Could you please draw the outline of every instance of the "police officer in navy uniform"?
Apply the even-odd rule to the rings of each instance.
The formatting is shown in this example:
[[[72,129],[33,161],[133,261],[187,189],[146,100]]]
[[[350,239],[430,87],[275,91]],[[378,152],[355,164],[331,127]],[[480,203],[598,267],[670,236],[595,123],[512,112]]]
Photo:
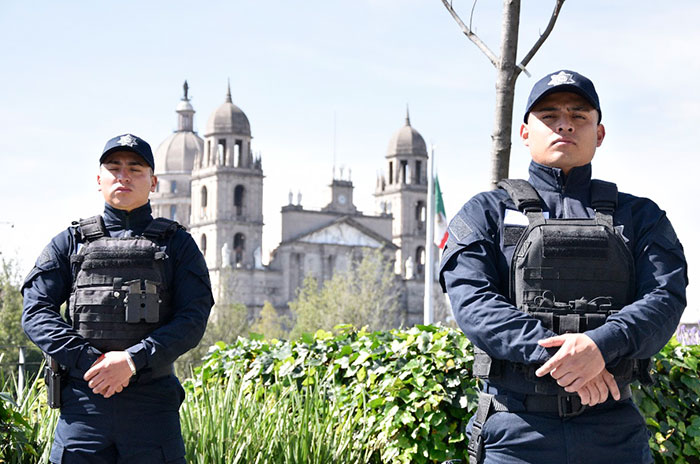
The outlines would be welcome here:
[[[180,355],[197,345],[204,333],[213,300],[208,272],[204,258],[190,235],[174,221],[152,217],[149,196],[157,186],[152,149],[144,140],[130,133],[109,139],[101,155],[97,184],[106,201],[103,215],[80,221],[54,237],[43,251],[23,284],[24,308],[22,324],[29,338],[62,367],[64,372],[60,392],[61,410],[50,458],[55,463],[185,463],[185,451],[179,423],[179,407],[184,398],[184,391],[174,374],[173,363]],[[60,307],[67,302],[65,317],[61,316]]]
[[[449,225],[449,238],[442,256],[440,276],[442,287],[448,293],[457,322],[475,347],[474,374],[483,379],[478,408],[467,428],[470,463],[652,463],[645,421],[630,397],[629,383],[636,380],[649,383],[648,361],[671,339],[686,305],[687,267],[681,244],[664,212],[652,200],[618,192],[615,184],[591,179],[591,162],[605,135],[599,99],[592,82],[576,72],[564,70],[549,74],[535,84],[530,94],[520,134],[532,157],[529,181],[510,180],[499,183],[500,189],[476,195],[465,204]]]

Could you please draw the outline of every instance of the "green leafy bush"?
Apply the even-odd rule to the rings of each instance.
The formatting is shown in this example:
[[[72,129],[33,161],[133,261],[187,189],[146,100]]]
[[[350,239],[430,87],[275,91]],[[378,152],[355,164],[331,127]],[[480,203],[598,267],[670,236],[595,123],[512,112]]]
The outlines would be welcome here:
[[[0,376],[0,464],[14,464],[47,463],[54,429],[58,415],[55,411],[48,408],[46,404],[46,393],[42,379],[37,375],[24,387],[24,391],[18,391],[18,386],[15,379]]]
[[[306,334],[301,339],[289,342],[240,339],[232,345],[218,344],[208,355],[198,373],[199,384],[218,383],[233,372],[247,372],[242,380],[269,386],[277,384],[302,386],[320,380],[333,388],[334,394],[343,406],[364,410],[368,418],[364,427],[376,427],[374,441],[382,462],[411,463],[441,462],[447,459],[465,456],[464,425],[476,407],[475,380],[470,376],[472,357],[467,339],[457,330],[433,326],[419,326],[403,331],[369,332],[353,330],[350,326],[337,326],[337,336],[320,329],[314,336]]]
[[[700,345],[683,346],[673,338],[654,359],[653,365],[656,372],[654,385],[633,387],[634,399],[645,417],[647,425],[652,434],[650,444],[656,463],[681,463],[700,464],[700,383],[698,366],[700,361]]]
[[[472,349],[466,337],[458,330],[432,326],[419,326],[403,331],[374,332],[354,331],[348,326],[337,326],[337,336],[323,330],[294,341],[242,339],[231,345],[219,344],[211,350],[197,374],[198,383],[220,382],[233,372],[246,372],[244,380],[266,386],[303,384],[319,378],[317,373],[329,368],[332,375],[321,379],[337,388],[337,397],[356,408],[365,407],[368,418],[365,425],[374,425],[380,463],[437,463],[447,459],[465,459],[466,449],[463,431],[467,421],[476,409],[476,381],[471,377]],[[652,432],[651,449],[657,463],[700,463],[700,383],[698,369],[700,346],[681,346],[673,339],[654,359],[656,384],[649,386],[632,385],[633,394]]]

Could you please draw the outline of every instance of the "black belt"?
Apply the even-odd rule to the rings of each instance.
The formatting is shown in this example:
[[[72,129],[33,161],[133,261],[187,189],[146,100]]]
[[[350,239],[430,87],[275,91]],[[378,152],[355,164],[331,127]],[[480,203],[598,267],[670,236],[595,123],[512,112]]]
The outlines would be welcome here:
[[[525,412],[544,413],[557,413],[561,418],[573,417],[582,413],[588,407],[582,404],[578,394],[563,394],[561,395],[526,395],[522,402],[524,406]],[[631,397],[631,390],[629,386],[624,386],[620,392],[620,400],[625,400]],[[607,400],[611,402],[616,400]]]
[[[471,437],[468,443],[469,464],[479,464],[483,456],[484,445],[483,444],[482,429],[489,416],[496,412],[507,412],[520,413],[524,412],[537,413],[555,413],[562,418],[568,418],[577,416],[586,410],[587,406],[582,404],[578,394],[540,395],[514,395],[500,394],[494,395],[480,392],[478,405],[472,426]],[[620,401],[631,397],[631,390],[628,384],[620,392]],[[598,405],[613,404],[616,400],[610,399]]]

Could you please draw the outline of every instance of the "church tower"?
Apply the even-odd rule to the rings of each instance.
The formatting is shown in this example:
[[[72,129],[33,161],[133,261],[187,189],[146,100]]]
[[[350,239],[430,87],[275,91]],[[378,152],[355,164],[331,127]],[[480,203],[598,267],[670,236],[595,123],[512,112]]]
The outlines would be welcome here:
[[[200,155],[195,159],[192,174],[192,209],[190,231],[204,255],[214,283],[218,281],[220,271],[225,268],[250,269],[260,266],[263,221],[262,212],[263,176],[260,158],[253,157],[251,146],[251,131],[248,119],[241,109],[233,104],[229,85],[224,103],[211,114],[204,133],[204,146]]]
[[[379,212],[393,214],[392,242],[399,247],[396,258],[396,271],[406,279],[417,279],[423,276],[425,260],[426,212],[427,190],[427,169],[428,156],[424,139],[411,125],[407,108],[405,123],[390,139],[386,157],[386,172],[378,177],[375,196]]]
[[[193,119],[195,112],[192,106],[188,95],[189,87],[186,80],[183,86],[184,96],[175,108],[178,115],[177,130],[162,142],[154,152],[155,168],[154,173],[159,179],[157,190],[151,196],[151,203],[154,217],[164,217],[177,221],[185,227],[189,226],[191,201],[190,178],[195,158],[201,155],[203,148],[203,140],[194,132]]]

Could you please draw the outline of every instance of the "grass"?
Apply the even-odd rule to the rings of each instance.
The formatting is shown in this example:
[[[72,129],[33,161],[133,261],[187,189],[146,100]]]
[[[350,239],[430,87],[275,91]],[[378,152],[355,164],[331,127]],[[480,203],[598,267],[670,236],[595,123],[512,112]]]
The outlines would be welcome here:
[[[181,408],[181,421],[186,444],[188,462],[201,464],[216,463],[294,464],[367,463],[375,462],[375,447],[369,442],[373,428],[358,409],[342,410],[331,392],[326,391],[316,382],[310,385],[292,386],[252,384],[244,382],[241,375],[234,374],[225,380],[223,385],[215,382],[196,388],[192,398]]]

